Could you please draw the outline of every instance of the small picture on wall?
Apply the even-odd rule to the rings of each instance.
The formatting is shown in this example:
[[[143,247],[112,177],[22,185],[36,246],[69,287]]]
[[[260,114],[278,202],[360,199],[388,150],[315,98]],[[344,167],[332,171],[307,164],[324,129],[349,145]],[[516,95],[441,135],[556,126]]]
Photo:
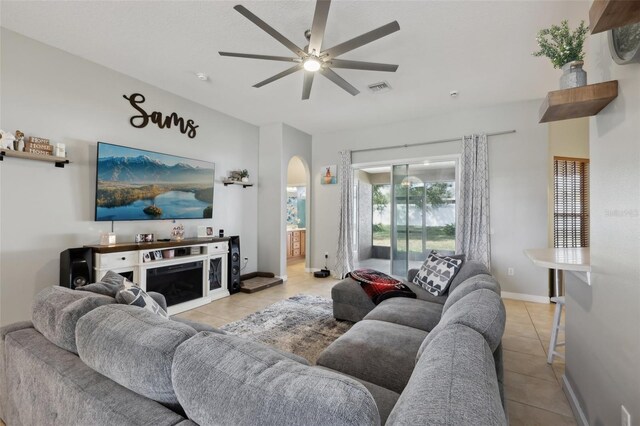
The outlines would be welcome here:
[[[325,166],[321,168],[321,184],[326,185],[333,184],[337,184],[337,165],[331,165],[329,166]]]
[[[206,235],[209,236],[213,236],[213,227],[206,227]]]

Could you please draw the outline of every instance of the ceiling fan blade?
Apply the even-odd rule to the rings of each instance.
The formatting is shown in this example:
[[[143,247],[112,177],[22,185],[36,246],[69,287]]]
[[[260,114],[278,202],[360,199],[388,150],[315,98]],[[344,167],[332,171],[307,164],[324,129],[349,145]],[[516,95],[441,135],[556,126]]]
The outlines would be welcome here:
[[[254,85],[253,86],[253,87],[258,88],[284,77],[295,72],[303,68],[302,64],[298,64],[294,66],[269,78],[258,83]]]
[[[293,62],[299,62],[302,60],[299,58],[293,58],[287,57],[266,55],[250,54],[239,53],[225,52],[218,52],[222,56],[234,57],[255,59],[268,60],[278,61]]]
[[[333,59],[327,63],[331,68],[342,68],[349,69],[366,70],[375,71],[394,72],[398,69],[398,65],[378,63],[367,62],[337,59]]]
[[[305,71],[304,74],[302,100],[307,100],[309,99],[315,72]]]
[[[399,25],[397,21],[394,21],[390,23],[342,43],[324,51],[322,57],[333,58],[367,44],[393,33],[400,29]]]
[[[324,33],[326,27],[328,14],[330,5],[330,0],[317,0],[311,30],[310,43],[309,41],[308,53],[316,52],[316,55],[319,55],[321,51],[321,46],[323,41]]]
[[[329,68],[321,68],[319,71],[321,74],[349,93],[354,96],[361,92],[357,89]]]
[[[266,32],[277,40],[286,47],[297,55],[301,57],[306,56],[306,53],[292,42],[265,22],[259,18],[243,6],[241,5],[237,5],[233,8]]]

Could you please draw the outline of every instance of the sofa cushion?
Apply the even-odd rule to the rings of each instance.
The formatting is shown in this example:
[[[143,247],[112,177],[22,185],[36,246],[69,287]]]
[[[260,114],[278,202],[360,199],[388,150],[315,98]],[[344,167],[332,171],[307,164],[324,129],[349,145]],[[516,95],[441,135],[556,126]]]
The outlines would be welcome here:
[[[372,310],[376,306],[367,295],[360,285],[353,278],[348,277],[334,285],[331,290],[331,295],[333,302],[333,314],[336,319],[358,322]]]
[[[90,367],[130,390],[173,408],[178,408],[179,404],[171,383],[171,366],[176,348],[197,333],[194,329],[180,322],[172,321],[135,306],[119,305],[112,305],[99,308],[84,316],[77,324],[76,337],[80,358]]]
[[[501,294],[499,284],[492,276],[484,274],[480,274],[469,278],[463,282],[451,291],[443,307],[443,313],[447,311],[452,305],[468,294],[476,290],[483,288],[491,290],[495,292],[499,295]]]
[[[34,329],[30,328],[7,334],[5,342],[8,386],[11,390],[8,395],[11,409],[3,418],[8,425],[53,425],[172,426],[183,420],[181,416],[160,404],[131,391],[93,370],[80,360],[78,356],[53,344]]]
[[[420,347],[417,358],[421,357],[424,351],[435,337],[447,327],[452,324],[461,324],[473,329],[484,337],[492,351],[495,351],[500,343],[504,330],[506,318],[506,312],[502,300],[494,291],[486,289],[480,289],[472,292],[461,299],[450,307],[443,315],[439,323],[429,334]]]
[[[84,315],[98,307],[116,303],[113,298],[88,292],[80,292],[65,287],[55,286],[43,290],[36,295],[32,310],[33,327],[53,343],[66,350],[77,353],[75,331],[77,321]]]
[[[457,426],[496,425],[507,425],[506,418],[501,402],[497,381],[492,352],[482,335],[462,324],[451,324],[433,339],[416,365],[412,376],[389,417],[387,425],[453,425]]]
[[[317,364],[361,379],[400,393],[408,381],[415,365],[415,357],[422,342],[427,336],[427,332],[409,327],[384,321],[370,320],[364,320],[355,324],[350,330],[335,341],[320,354]]]
[[[174,316],[170,319],[187,325],[193,328],[197,332],[204,331],[208,331],[217,333],[222,334],[227,334],[226,332],[215,327],[211,326],[207,324],[201,323],[177,316]]]
[[[338,374],[348,377],[360,383],[370,392],[374,399],[377,406],[381,421],[381,424],[385,424],[400,395],[397,393],[385,388],[355,377],[338,372]],[[336,371],[321,366],[317,366],[314,368],[322,369],[333,372]]]
[[[443,308],[441,304],[415,299],[392,298],[382,302],[363,319],[368,320],[376,320],[389,322],[419,329],[427,332],[433,329],[439,322]]]
[[[427,258],[414,278],[413,283],[422,287],[435,296],[440,296],[445,294],[450,284],[462,265],[463,260],[447,256],[443,256],[437,255],[435,251],[432,251]]]
[[[100,281],[75,288],[78,290],[91,292],[108,296],[114,298],[119,290],[123,288],[125,277],[113,271],[107,271],[107,273],[102,277]]]
[[[201,425],[306,425],[318,424],[339,425],[380,425],[380,420],[374,399],[366,388],[358,382],[337,373],[303,365],[291,360],[259,343],[233,336],[202,332],[180,346],[176,352],[173,364],[172,375],[177,396],[189,418]]]
[[[469,278],[479,274],[483,274],[490,275],[490,273],[486,266],[480,262],[471,260],[465,261],[460,269],[452,281],[449,287],[449,293],[453,292],[457,286]]]

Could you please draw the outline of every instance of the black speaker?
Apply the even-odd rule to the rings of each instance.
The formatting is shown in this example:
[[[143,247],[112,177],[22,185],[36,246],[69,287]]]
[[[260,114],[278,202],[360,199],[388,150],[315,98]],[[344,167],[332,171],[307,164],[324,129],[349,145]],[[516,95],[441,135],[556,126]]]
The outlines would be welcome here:
[[[228,289],[231,294],[236,293],[240,291],[240,277],[241,265],[240,244],[240,240],[239,236],[230,236],[229,241],[228,272],[227,270],[228,278]]]
[[[92,250],[88,248],[70,248],[60,253],[60,285],[71,289],[88,284],[92,282]]]

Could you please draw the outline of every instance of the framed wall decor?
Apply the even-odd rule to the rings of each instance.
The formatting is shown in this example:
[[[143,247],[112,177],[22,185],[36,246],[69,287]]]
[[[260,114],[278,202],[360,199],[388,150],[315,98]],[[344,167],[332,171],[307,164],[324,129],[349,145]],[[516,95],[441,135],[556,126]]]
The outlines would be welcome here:
[[[337,165],[330,165],[328,166],[323,166],[321,169],[320,183],[324,185],[330,185],[337,184]]]

